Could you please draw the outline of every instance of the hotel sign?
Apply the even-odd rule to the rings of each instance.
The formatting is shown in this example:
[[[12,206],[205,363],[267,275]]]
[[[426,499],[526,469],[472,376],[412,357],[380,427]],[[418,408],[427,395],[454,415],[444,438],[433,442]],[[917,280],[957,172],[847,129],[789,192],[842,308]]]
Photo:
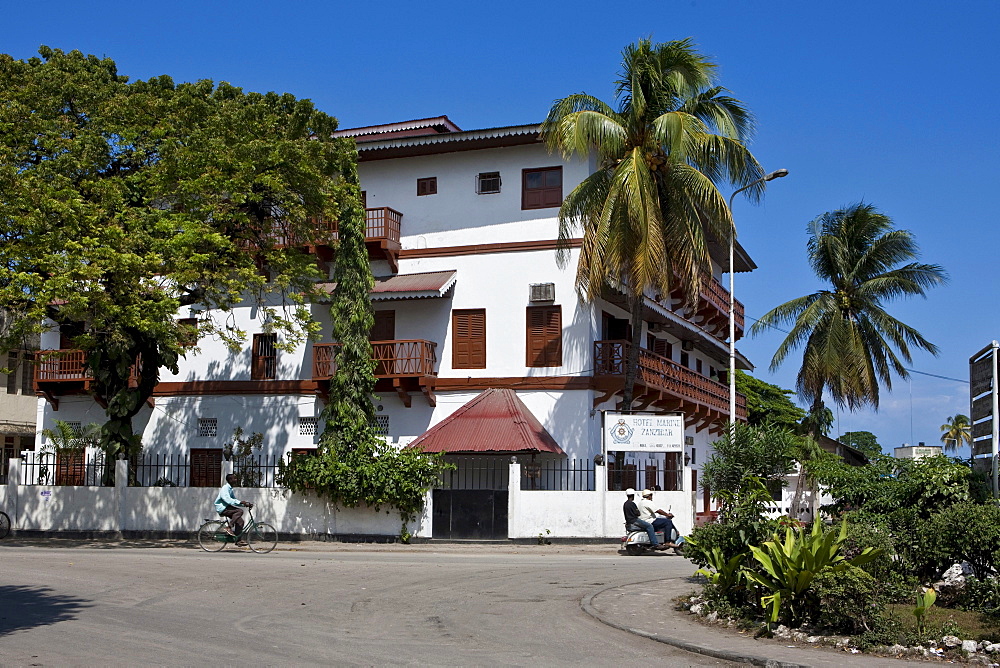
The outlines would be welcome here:
[[[646,452],[684,452],[684,419],[682,414],[656,415],[629,414],[606,412],[604,416],[604,433],[605,451]]]

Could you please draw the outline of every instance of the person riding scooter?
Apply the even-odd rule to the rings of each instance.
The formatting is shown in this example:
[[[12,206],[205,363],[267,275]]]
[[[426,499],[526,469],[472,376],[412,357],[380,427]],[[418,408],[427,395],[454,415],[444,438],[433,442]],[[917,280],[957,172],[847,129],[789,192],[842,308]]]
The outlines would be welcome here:
[[[666,545],[659,544],[656,535],[656,531],[651,523],[641,518],[639,508],[634,500],[635,490],[629,487],[625,492],[627,499],[623,506],[623,511],[625,519],[625,525],[626,531],[642,530],[646,531],[652,549],[659,550],[667,549]]]
[[[653,493],[650,489],[644,489],[641,494],[643,498],[636,503],[638,510],[640,520],[649,523],[655,532],[663,531],[664,539],[664,548],[670,548],[677,546],[672,540],[675,529],[672,519],[674,517],[671,512],[656,508],[652,501]]]

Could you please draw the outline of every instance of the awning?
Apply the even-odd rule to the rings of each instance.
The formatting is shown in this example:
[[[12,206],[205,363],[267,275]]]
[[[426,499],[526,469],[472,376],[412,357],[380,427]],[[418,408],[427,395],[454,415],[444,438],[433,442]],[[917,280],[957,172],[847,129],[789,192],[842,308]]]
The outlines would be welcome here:
[[[408,447],[434,453],[548,453],[565,456],[564,452],[512,389],[491,388],[484,391],[412,442]]]
[[[384,277],[376,277],[374,286],[370,294],[371,301],[399,300],[444,297],[457,280],[457,270],[444,271],[407,274],[400,274]],[[328,293],[332,293],[337,283],[322,283],[317,286]]]

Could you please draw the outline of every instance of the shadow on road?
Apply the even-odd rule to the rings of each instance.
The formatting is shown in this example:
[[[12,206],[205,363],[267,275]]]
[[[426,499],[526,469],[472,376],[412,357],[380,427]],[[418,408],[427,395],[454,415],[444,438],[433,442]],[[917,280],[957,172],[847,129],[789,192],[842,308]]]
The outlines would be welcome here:
[[[0,544],[0,549],[6,546],[17,547],[74,548],[117,549],[139,548],[143,549],[156,548],[186,548],[196,550],[200,549],[196,541],[190,538],[164,539],[77,538],[60,538],[40,536],[36,537],[20,537],[4,539]]]
[[[0,599],[3,603],[0,613],[0,637],[16,631],[54,624],[74,618],[77,612],[92,605],[92,601],[52,593],[52,589],[41,587],[2,585],[0,589]]]

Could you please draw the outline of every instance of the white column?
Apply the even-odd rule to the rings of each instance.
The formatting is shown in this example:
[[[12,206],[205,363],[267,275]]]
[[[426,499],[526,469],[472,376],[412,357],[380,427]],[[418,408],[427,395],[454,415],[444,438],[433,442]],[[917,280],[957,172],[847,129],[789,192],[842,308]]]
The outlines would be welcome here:
[[[19,526],[19,505],[18,490],[21,483],[22,471],[22,458],[11,458],[9,461],[7,491],[7,498],[9,506],[6,511],[10,517],[12,524],[12,529]]]

